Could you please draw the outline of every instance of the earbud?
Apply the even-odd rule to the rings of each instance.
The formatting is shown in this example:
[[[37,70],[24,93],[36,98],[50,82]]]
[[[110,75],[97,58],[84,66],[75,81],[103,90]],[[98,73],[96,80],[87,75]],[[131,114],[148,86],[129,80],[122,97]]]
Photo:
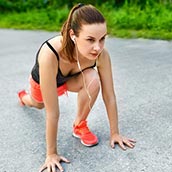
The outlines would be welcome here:
[[[73,36],[72,39],[75,44],[76,40],[75,42],[75,36]]]

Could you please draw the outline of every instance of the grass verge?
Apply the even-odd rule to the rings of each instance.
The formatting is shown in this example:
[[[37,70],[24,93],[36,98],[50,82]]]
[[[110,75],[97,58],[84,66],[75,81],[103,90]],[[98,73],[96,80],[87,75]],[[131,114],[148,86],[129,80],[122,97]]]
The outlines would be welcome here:
[[[153,7],[148,5],[143,9],[137,6],[133,6],[125,5],[117,10],[111,6],[107,4],[105,4],[100,7],[98,7],[105,17],[107,22],[109,35],[124,38],[137,38],[139,37],[153,39],[159,39],[172,40],[172,6],[168,6],[157,4],[156,3]],[[14,13],[8,13],[0,14],[0,27],[2,28],[25,29],[36,30],[59,31],[63,23],[66,19],[69,11],[65,6],[64,8],[56,10],[52,8],[37,10],[32,10],[25,12],[18,13],[12,12]]]

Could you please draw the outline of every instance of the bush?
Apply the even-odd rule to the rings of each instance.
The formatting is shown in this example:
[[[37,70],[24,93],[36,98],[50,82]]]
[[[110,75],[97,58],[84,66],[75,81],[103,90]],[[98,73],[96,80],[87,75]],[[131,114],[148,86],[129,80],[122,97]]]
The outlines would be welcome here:
[[[160,39],[161,38],[169,39],[172,38],[172,5],[169,0],[159,2],[160,0],[122,0],[108,1],[104,0],[104,1],[97,0],[93,2],[96,4],[100,3],[104,3],[96,7],[102,12],[106,19],[108,27],[108,32],[113,35],[121,37],[137,37],[156,38]],[[69,6],[79,2],[79,0],[72,1],[65,0],[61,1],[53,0],[18,0],[14,1],[10,0],[0,0],[0,10],[4,7],[4,13],[0,13],[0,27],[9,28],[32,29],[40,29],[54,31],[54,30],[59,31],[63,23],[66,19],[69,11]],[[124,2],[119,5],[116,5],[117,1]],[[90,2],[88,1],[81,1],[89,3]]]
[[[75,4],[80,3],[81,1],[81,0],[73,0],[75,1],[67,0],[33,0],[0,0],[0,10],[3,12],[22,12],[33,9],[44,9],[50,7],[55,9],[61,7],[68,6],[70,8]],[[111,4],[115,3],[111,0],[110,1],[106,0],[94,0],[96,1],[88,0],[82,0],[82,2],[82,3],[86,4],[101,5],[106,2],[110,2]]]

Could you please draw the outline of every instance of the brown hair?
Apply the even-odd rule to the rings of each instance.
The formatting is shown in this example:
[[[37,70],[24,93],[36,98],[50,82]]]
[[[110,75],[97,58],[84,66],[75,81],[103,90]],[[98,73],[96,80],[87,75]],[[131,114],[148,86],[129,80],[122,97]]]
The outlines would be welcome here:
[[[94,6],[90,5],[77,4],[79,5],[75,5],[71,10],[66,21],[63,25],[61,31],[61,33],[63,37],[62,45],[60,53],[63,57],[67,58],[70,62],[74,62],[76,61],[73,56],[73,52],[75,45],[73,41],[71,40],[69,32],[71,28],[72,29],[75,35],[78,36],[83,24],[87,24],[104,23],[105,21],[105,20],[103,16]]]

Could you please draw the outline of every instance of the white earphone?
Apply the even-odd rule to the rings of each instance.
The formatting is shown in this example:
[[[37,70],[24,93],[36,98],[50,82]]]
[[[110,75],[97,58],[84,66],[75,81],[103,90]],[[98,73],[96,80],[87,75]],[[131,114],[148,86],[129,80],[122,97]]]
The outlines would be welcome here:
[[[73,35],[72,40],[74,43],[75,44],[76,43],[75,39],[75,35],[74,37]]]

